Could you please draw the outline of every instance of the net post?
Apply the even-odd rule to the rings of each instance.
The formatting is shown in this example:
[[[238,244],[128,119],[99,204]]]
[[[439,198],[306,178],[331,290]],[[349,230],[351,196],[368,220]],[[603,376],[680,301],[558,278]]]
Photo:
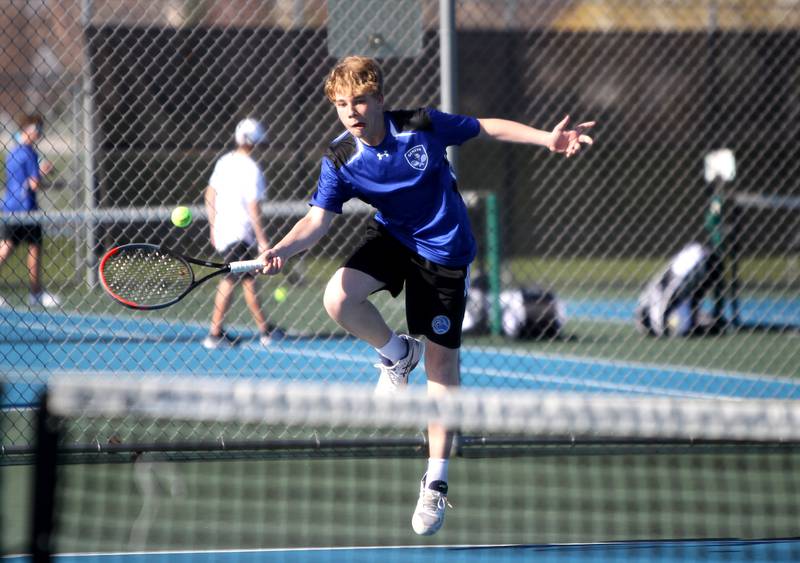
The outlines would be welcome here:
[[[729,293],[728,297],[730,302],[731,324],[735,327],[741,326],[740,310],[739,305],[739,286],[740,282],[739,277],[740,241],[741,206],[735,200],[735,198],[731,198],[731,222],[729,234],[728,254],[730,259],[729,263],[730,273],[730,279],[728,287]]]
[[[51,561],[53,546],[55,495],[56,488],[58,447],[60,437],[59,420],[50,414],[48,407],[48,395],[46,391],[42,394],[37,414],[36,430],[37,440],[35,450],[35,470],[32,491],[33,503],[30,543],[31,560],[35,563]]]
[[[709,258],[709,274],[711,278],[713,306],[712,316],[716,324],[724,318],[725,304],[725,290],[724,259],[725,253],[724,244],[725,240],[723,216],[725,209],[725,200],[723,192],[722,180],[718,178],[712,184],[711,194],[705,216],[704,226],[706,230],[711,251]]]
[[[704,156],[704,177],[709,187],[710,196],[704,223],[711,251],[709,258],[709,276],[711,284],[713,300],[713,318],[715,325],[724,321],[727,299],[731,307],[731,323],[735,326],[739,324],[738,302],[738,225],[737,203],[727,185],[733,182],[736,176],[736,162],[734,154],[730,149],[724,148],[711,151]]]
[[[90,217],[85,226],[85,251],[86,267],[85,276],[87,287],[91,289],[97,286],[97,258],[96,254],[98,226],[91,218],[92,213],[98,209],[99,189],[96,176],[96,160],[97,142],[94,118],[96,110],[95,99],[95,91],[92,73],[88,62],[81,67],[82,113],[82,125],[85,149],[83,167],[84,205]],[[91,24],[94,11],[94,0],[81,0],[80,4],[81,14],[81,45],[85,61],[90,61],[94,58],[91,53]]]
[[[491,192],[486,195],[486,204],[485,208],[486,218],[486,237],[487,241],[486,258],[488,274],[489,314],[490,335],[499,336],[502,332],[502,319],[500,297],[501,287],[500,254],[499,214],[496,193]]]

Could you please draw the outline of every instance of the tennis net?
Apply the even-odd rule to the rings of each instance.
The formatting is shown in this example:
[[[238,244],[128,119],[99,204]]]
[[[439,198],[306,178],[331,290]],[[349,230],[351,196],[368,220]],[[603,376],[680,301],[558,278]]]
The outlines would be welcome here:
[[[566,546],[616,548],[609,560],[648,558],[692,559],[732,545],[744,557],[786,560],[800,556],[800,509],[800,402],[763,400],[742,401],[462,390],[434,399],[415,389],[394,397],[374,397],[371,388],[357,385],[288,384],[196,378],[186,379],[57,377],[50,386],[40,425],[34,550],[43,553],[180,553],[185,558],[242,560],[258,556],[270,560],[373,560],[377,559],[470,561],[539,556],[544,560]],[[430,539],[414,535],[410,523],[426,458],[425,425],[433,420],[457,431],[450,471],[450,503],[444,528]]]

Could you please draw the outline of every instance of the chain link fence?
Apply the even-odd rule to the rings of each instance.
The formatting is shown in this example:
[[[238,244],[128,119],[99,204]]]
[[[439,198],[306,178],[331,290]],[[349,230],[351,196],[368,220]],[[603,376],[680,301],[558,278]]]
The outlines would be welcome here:
[[[335,222],[331,234],[309,253],[294,260],[286,277],[259,279],[261,299],[270,321],[285,329],[291,337],[263,349],[239,291],[225,323],[241,344],[227,351],[204,349],[215,289],[206,286],[170,310],[134,314],[109,300],[96,284],[96,260],[112,245],[133,241],[163,244],[190,255],[214,258],[202,212],[203,194],[216,159],[232,148],[235,123],[249,115],[268,123],[270,142],[256,156],[270,182],[265,212],[267,236],[277,241],[302,214],[315,187],[321,154],[341,129],[321,86],[336,58],[349,52],[379,56],[385,72],[388,107],[441,106],[447,76],[456,76],[455,111],[469,115],[512,119],[548,130],[569,113],[574,123],[597,119],[594,147],[569,160],[533,147],[470,141],[457,154],[458,181],[470,208],[480,252],[473,268],[472,328],[465,337],[462,366],[465,385],[664,394],[799,397],[791,377],[799,374],[800,280],[800,193],[795,135],[800,125],[800,14],[794,1],[460,0],[451,3],[455,16],[455,57],[444,59],[440,1],[180,0],[153,3],[140,0],[4,1],[0,17],[0,141],[6,154],[13,148],[17,114],[37,111],[45,117],[45,137],[37,146],[55,168],[39,196],[44,230],[43,282],[61,303],[52,309],[31,306],[24,245],[0,265],[0,367],[6,376],[7,443],[25,443],[30,432],[25,410],[50,375],[61,371],[188,374],[344,381],[373,379],[374,353],[345,335],[324,313],[321,294],[328,278],[359,241],[370,210],[355,205]],[[659,306],[666,333],[677,329],[669,313],[677,302],[692,297],[711,328],[691,337],[656,338],[637,327],[637,306],[647,286],[674,289]],[[707,249],[699,282],[668,268],[671,258],[694,241]],[[514,301],[553,326],[538,338],[513,337]],[[377,295],[375,301],[395,330],[405,330],[402,302]],[[168,210],[177,205],[193,205],[197,216],[186,230],[171,226]],[[728,148],[733,161],[707,161],[708,153]],[[285,290],[286,300],[272,299],[277,288]]]

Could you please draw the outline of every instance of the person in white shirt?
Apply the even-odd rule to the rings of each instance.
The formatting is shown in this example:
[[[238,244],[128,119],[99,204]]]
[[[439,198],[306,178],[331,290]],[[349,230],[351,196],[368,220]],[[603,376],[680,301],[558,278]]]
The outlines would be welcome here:
[[[205,200],[212,246],[223,256],[225,263],[253,259],[270,247],[262,227],[261,204],[266,199],[266,183],[263,172],[251,155],[256,145],[266,142],[266,129],[256,120],[248,118],[238,123],[235,132],[236,149],[222,156],[216,163],[205,194]],[[203,346],[209,349],[232,346],[236,341],[224,331],[224,322],[236,284],[241,281],[247,305],[259,329],[261,344],[266,345],[283,334],[280,330],[268,324],[263,312],[257,290],[255,277],[251,274],[228,274],[221,278],[216,293],[209,334],[203,341]]]

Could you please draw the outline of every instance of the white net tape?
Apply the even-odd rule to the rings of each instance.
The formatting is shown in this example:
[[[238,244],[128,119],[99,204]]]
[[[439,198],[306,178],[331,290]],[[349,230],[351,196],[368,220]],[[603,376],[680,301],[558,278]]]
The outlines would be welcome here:
[[[617,437],[752,440],[800,440],[800,403],[796,401],[698,399],[496,391],[461,389],[439,397],[430,397],[421,389],[410,389],[406,392],[387,397],[375,395],[371,386],[344,384],[258,382],[203,378],[165,379],[161,378],[75,377],[61,375],[53,379],[48,404],[53,413],[66,417],[96,417],[224,422],[249,422],[309,426],[315,425],[386,428],[419,428],[431,421],[466,432],[517,433],[528,435],[562,435]]]

